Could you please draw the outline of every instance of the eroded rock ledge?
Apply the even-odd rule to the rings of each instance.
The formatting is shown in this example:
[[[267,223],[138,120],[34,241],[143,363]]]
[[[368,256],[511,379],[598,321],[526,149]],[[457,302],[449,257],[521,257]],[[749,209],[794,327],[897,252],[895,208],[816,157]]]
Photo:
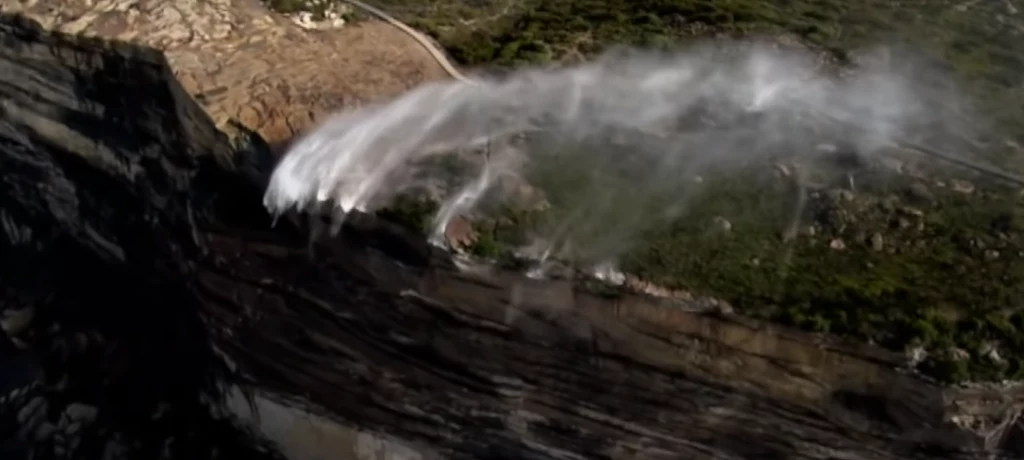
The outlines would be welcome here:
[[[742,320],[690,313],[643,296],[602,297],[568,281],[534,281],[512,272],[461,274],[447,255],[395,226],[366,215],[352,216],[338,237],[309,244],[306,230],[283,220],[274,228],[260,204],[262,182],[271,165],[265,146],[255,134],[229,140],[178,83],[161,53],[141,47],[46,32],[30,20],[0,15],[0,223],[0,269],[3,318],[30,318],[15,327],[5,322],[7,335],[31,350],[38,365],[37,381],[2,401],[0,416],[3,438],[35,441],[34,457],[100,458],[108,450],[126,458],[273,458],[275,453],[227,419],[211,414],[226,383],[242,383],[360,429],[387,433],[449,458],[964,459],[1017,458],[1022,454],[1019,415],[1022,396],[1012,391],[945,389],[894,370],[900,358],[866,346],[844,344]],[[969,419],[988,425],[968,430],[957,425]]]

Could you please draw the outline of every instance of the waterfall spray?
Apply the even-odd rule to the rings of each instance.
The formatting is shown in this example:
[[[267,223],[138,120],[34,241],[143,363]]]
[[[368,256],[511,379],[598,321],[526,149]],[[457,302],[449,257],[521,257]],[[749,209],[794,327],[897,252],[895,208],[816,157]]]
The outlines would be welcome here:
[[[337,213],[372,209],[381,198],[414,187],[418,161],[447,149],[465,149],[484,141],[526,132],[538,133],[525,145],[492,153],[465,186],[445,198],[433,222],[432,242],[441,244],[450,219],[475,210],[499,176],[526,176],[526,168],[549,175],[573,208],[550,234],[537,237],[551,242],[546,255],[574,243],[567,228],[606,233],[591,242],[602,247],[593,262],[612,259],[642,229],[680,210],[690,188],[681,186],[706,167],[724,167],[779,155],[822,155],[812,146],[837,139],[859,146],[865,152],[898,139],[936,139],[946,132],[964,131],[960,98],[947,86],[933,87],[914,80],[921,68],[868,65],[841,79],[821,70],[811,52],[779,49],[752,42],[718,42],[674,54],[634,52],[610,54],[580,66],[556,69],[523,69],[503,79],[425,84],[391,101],[333,117],[294,144],[273,174],[264,203],[275,214],[317,203],[332,203]],[[666,203],[662,211],[621,218],[611,212],[648,202]],[[603,173],[628,171],[629,180],[614,185],[595,182]]]
[[[471,210],[493,183],[495,166],[491,162],[487,161],[478,177],[457,192],[454,197],[444,202],[432,222],[433,231],[429,241],[433,244],[439,246],[445,246],[445,232],[450,221],[461,213]]]

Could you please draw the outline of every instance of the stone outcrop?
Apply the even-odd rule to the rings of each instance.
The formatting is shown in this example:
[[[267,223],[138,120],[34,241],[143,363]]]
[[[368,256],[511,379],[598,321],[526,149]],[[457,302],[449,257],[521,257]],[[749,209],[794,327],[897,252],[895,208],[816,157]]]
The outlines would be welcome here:
[[[0,11],[25,14],[39,21],[49,29],[134,42],[163,50],[174,72],[186,90],[196,98],[221,128],[234,118],[272,143],[285,141],[330,113],[394,95],[428,80],[448,77],[430,54],[406,34],[383,22],[365,21],[335,30],[305,30],[283,16],[270,12],[256,0],[27,0],[2,3]]]
[[[127,458],[154,458],[165,449],[171,457],[213,458],[215,444],[223,455],[259,458],[275,458],[227,419],[214,417],[204,400],[219,400],[218,375],[226,371],[210,347],[189,275],[205,250],[196,232],[216,194],[233,193],[239,178],[256,178],[255,168],[233,158],[238,151],[175,80],[164,57],[156,50],[107,41],[49,34],[31,22],[3,14],[0,25],[0,139],[0,254],[0,314],[5,319],[20,317],[28,321],[4,321],[5,335],[33,352],[35,381],[3,397],[0,422],[6,438],[28,441],[34,458],[102,458],[122,451]]]
[[[688,312],[674,303],[626,293],[592,292],[571,280],[538,281],[499,268],[477,273],[460,272],[449,255],[393,224],[368,215],[352,214],[337,237],[310,242],[300,220],[281,219],[275,227],[259,202],[271,161],[267,146],[254,133],[228,138],[176,80],[166,58],[149,48],[45,32],[35,23],[5,14],[0,19],[0,271],[0,314],[31,311],[30,320],[5,332],[35,353],[34,381],[4,398],[0,407],[2,437],[31,444],[36,458],[275,458],[278,454],[219,413],[226,384],[242,385],[361,430],[386,434],[446,458],[939,459],[1019,458],[1021,391],[1009,389],[946,389],[896,370],[903,358],[865,345],[842,343],[735,318]]]

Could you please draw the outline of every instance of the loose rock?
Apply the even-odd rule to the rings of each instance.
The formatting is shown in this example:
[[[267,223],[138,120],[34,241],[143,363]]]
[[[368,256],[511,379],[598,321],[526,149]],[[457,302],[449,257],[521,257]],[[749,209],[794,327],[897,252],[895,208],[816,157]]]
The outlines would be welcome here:
[[[931,190],[923,183],[917,182],[909,187],[907,190],[907,194],[908,198],[920,204],[931,204],[935,202],[935,197]]]
[[[721,216],[718,216],[713,219],[713,223],[714,229],[718,231],[724,233],[729,233],[732,229],[732,225],[730,221]]]
[[[970,194],[975,191],[975,187],[972,183],[965,180],[953,179],[950,183],[950,187],[953,191],[964,194]]]
[[[882,251],[884,248],[884,238],[881,233],[876,233],[871,236],[870,241],[871,246],[874,251]]]

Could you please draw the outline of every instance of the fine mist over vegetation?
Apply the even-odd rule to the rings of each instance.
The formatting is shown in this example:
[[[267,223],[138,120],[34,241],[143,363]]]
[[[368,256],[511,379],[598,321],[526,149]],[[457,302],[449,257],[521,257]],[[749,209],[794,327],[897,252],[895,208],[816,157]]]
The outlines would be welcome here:
[[[711,295],[730,303],[737,312],[812,331],[848,336],[907,353],[909,366],[944,381],[1024,379],[1024,312],[1024,204],[1017,186],[890,145],[895,140],[930,146],[965,161],[1019,171],[1024,101],[1014,88],[1024,63],[1015,47],[1023,24],[1012,3],[960,4],[945,2],[893,5],[883,2],[639,2],[434,2],[428,7],[399,0],[374,2],[431,34],[462,64],[488,75],[478,87],[430,86],[387,105],[342,115],[316,132],[347,136],[346,150],[409,151],[347,171],[375,177],[377,188],[355,176],[324,181],[279,180],[273,208],[313,202],[321,185],[351,206],[372,209],[444,242],[444,224],[452,220],[472,223],[463,249],[475,255],[522,266],[522,259],[562,259],[596,274],[611,267],[680,295]],[[682,62],[707,62],[701,71],[640,92],[640,81]],[[384,135],[367,128],[384,119],[417,127]],[[581,92],[584,69],[597,70],[602,91]],[[685,81],[702,89],[686,94],[666,89]],[[306,171],[329,172],[329,163],[308,163]],[[441,129],[427,121],[444,112],[441,125],[468,129]],[[566,108],[589,95],[591,102],[575,112]],[[402,103],[413,116],[390,118]],[[757,95],[772,94],[763,108],[752,102]],[[512,103],[470,103],[491,98]],[[432,110],[409,110],[421,103]]]
[[[907,65],[908,57],[880,53],[885,59],[866,60],[854,75],[837,80],[818,69],[812,55],[776,50],[754,43],[720,42],[673,54],[630,52],[609,53],[594,62],[570,68],[550,70],[526,69],[502,79],[484,80],[481,85],[458,82],[427,84],[389,103],[339,115],[296,142],[276,170],[267,194],[267,203],[275,212],[331,200],[345,213],[353,208],[364,210],[382,194],[402,192],[400,184],[408,184],[417,158],[441,151],[471,147],[479,142],[524,133],[544,133],[532,138],[528,149],[519,149],[520,161],[505,160],[503,151],[489,161],[473,187],[485,192],[494,177],[508,173],[536,157],[587,147],[593,160],[576,164],[577,169],[591,169],[614,143],[623,144],[609,159],[615,169],[640,157],[649,170],[637,177],[635,187],[653,190],[671,188],[684,176],[710,165],[724,166],[773,155],[807,152],[816,142],[837,141],[867,152],[903,139],[951,144],[969,128],[952,85],[913,77],[929,70]],[[636,138],[616,142],[617,134]]]
[[[487,0],[468,2],[461,0],[436,0],[428,3],[406,0],[378,0],[373,3],[435,37],[457,61],[468,67],[489,69],[587,60],[611,46],[623,45],[671,49],[685,43],[708,38],[761,36],[788,43],[800,43],[820,53],[822,57],[842,66],[856,59],[857,51],[879,43],[906,45],[941,60],[941,65],[965,81],[974,101],[984,109],[994,137],[1011,136],[1018,144],[1024,140],[1020,122],[1024,117],[1024,95],[1014,90],[1024,69],[1024,56],[1019,47],[1024,29],[1024,4],[1016,0],[977,2],[950,0],[912,2],[821,0],[761,1],[757,0],[586,0]],[[993,154],[1006,154],[1001,142],[990,147]]]

